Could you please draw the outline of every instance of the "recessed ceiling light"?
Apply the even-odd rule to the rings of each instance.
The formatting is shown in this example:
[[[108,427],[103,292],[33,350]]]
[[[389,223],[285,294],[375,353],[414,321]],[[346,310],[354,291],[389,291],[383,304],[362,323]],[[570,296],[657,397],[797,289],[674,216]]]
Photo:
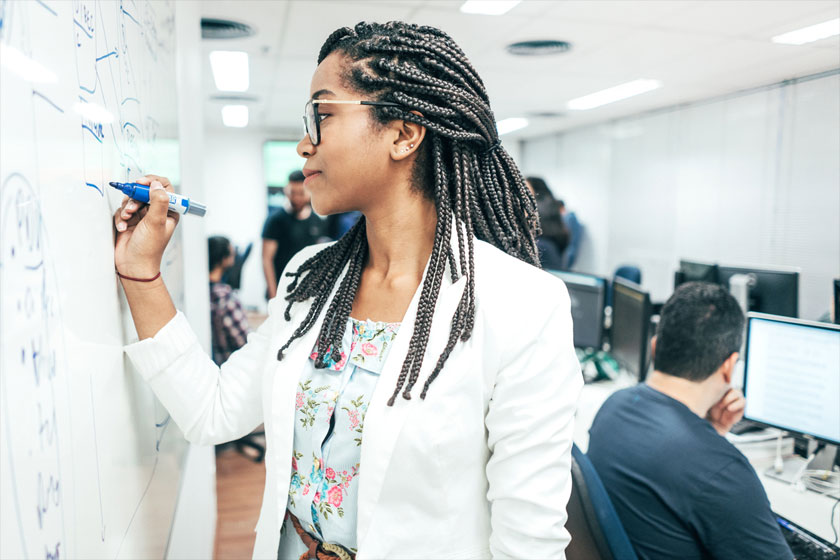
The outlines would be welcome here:
[[[231,91],[242,92],[247,90],[249,86],[249,74],[248,53],[241,51],[212,51],[209,56],[214,80],[217,88],[222,91]]]
[[[244,105],[229,105],[222,107],[221,113],[224,125],[230,127],[242,128],[247,126],[249,118],[249,114],[248,107]]]
[[[503,135],[528,126],[528,120],[524,118],[508,118],[497,122],[498,135]]]
[[[558,54],[568,52],[572,46],[570,42],[555,40],[530,40],[512,43],[505,48],[510,54],[522,56],[536,56]]]
[[[5,44],[0,43],[0,66],[6,68],[26,81],[37,83],[55,83],[59,80],[57,76],[53,71],[27,56],[16,48]]]
[[[578,98],[572,100],[567,103],[568,110],[587,110],[618,101],[656,89],[661,87],[662,83],[658,80],[646,79],[639,79],[600,91]]]
[[[468,0],[460,7],[460,11],[464,13],[490,15],[503,15],[519,4],[521,0]]]
[[[839,18],[810,26],[776,36],[772,38],[773,43],[800,45],[834,36],[840,34],[840,18]]]

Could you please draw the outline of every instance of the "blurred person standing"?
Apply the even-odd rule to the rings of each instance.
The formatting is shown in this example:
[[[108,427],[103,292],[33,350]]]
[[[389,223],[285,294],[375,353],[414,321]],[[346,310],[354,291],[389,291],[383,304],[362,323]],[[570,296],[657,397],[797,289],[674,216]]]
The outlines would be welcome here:
[[[208,251],[211,309],[212,355],[213,361],[219,365],[225,362],[234,351],[245,345],[250,330],[246,315],[239,299],[231,286],[221,281],[224,272],[234,264],[234,253],[232,245],[226,237],[220,236],[213,236],[208,239]]]
[[[563,270],[571,270],[575,263],[583,234],[583,227],[578,220],[575,213],[567,210],[564,202],[561,198],[557,202],[561,216],[566,226],[568,234],[568,244],[563,254]]]
[[[536,240],[542,267],[546,269],[557,270],[563,269],[562,255],[568,244],[569,234],[563,222],[558,203],[543,178],[532,176],[525,179],[527,185],[536,199],[538,214],[542,233]]]
[[[299,169],[291,173],[284,191],[288,204],[287,208],[282,208],[273,213],[266,221],[262,233],[263,242],[262,251],[263,268],[267,285],[267,300],[275,297],[280,274],[293,255],[305,247],[322,241],[329,236],[327,222],[313,212],[310,203],[310,195],[303,185],[304,175]]]

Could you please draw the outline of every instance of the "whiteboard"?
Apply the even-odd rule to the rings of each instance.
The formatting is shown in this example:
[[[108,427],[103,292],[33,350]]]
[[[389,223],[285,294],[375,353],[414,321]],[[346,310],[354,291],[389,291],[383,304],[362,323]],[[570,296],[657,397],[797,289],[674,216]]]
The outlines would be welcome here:
[[[0,288],[0,558],[164,558],[186,450],[183,437],[156,398],[123,356],[123,345],[137,338],[114,272],[112,216],[122,197],[107,181],[125,181],[155,169],[177,170],[178,158],[175,70],[174,5],[159,1],[0,1]],[[179,307],[183,307],[183,260],[180,240],[177,236],[165,256],[163,275]]]

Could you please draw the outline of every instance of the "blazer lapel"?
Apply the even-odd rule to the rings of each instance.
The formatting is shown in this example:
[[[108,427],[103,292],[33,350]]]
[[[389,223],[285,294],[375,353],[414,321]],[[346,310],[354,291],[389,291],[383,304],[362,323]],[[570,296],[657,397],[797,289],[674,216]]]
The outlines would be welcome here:
[[[419,398],[423,384],[435,365],[448,340],[451,321],[466,286],[467,276],[462,276],[452,284],[448,262],[435,308],[428,342],[418,381],[411,393],[413,397],[409,402],[398,395],[393,406],[389,407],[387,403],[394,391],[405,359],[418,310],[420,295],[428,270],[428,262],[421,281],[414,295],[387,358],[373,394],[366,414],[361,453],[361,469],[364,474],[360,476],[357,525],[357,543],[361,545],[372,521],[374,508],[381,492],[383,481],[402,427],[414,406],[422,406],[423,401]],[[451,243],[457,256],[457,237],[453,227]]]

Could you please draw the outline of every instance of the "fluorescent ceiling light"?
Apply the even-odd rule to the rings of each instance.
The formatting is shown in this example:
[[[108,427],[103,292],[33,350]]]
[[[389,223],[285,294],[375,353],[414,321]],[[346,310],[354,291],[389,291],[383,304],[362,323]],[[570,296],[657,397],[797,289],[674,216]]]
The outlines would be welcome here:
[[[227,105],[222,108],[222,119],[225,126],[241,128],[247,126],[249,118],[249,114],[248,107],[244,105]]]
[[[657,80],[647,79],[639,79],[574,99],[568,102],[567,107],[571,110],[585,110],[590,109],[618,101],[653,90],[662,86],[661,82]]]
[[[37,83],[56,83],[59,79],[53,71],[34,60],[28,57],[14,47],[0,43],[0,66],[1,66],[16,74],[26,81]]]
[[[800,45],[834,36],[840,34],[840,18],[839,18],[776,36],[772,38],[772,42],[776,43],[796,45]]]
[[[79,102],[74,105],[74,111],[84,118],[95,123],[108,124],[112,123],[114,119],[113,114],[105,108],[95,103],[87,103]]]
[[[209,56],[214,80],[217,88],[222,91],[226,91],[245,92],[249,87],[249,74],[248,53],[240,51],[212,51]]]
[[[524,118],[508,118],[497,122],[498,135],[503,135],[528,126],[528,120]]]
[[[460,7],[460,11],[464,13],[490,15],[503,15],[519,4],[521,0],[468,0]]]

